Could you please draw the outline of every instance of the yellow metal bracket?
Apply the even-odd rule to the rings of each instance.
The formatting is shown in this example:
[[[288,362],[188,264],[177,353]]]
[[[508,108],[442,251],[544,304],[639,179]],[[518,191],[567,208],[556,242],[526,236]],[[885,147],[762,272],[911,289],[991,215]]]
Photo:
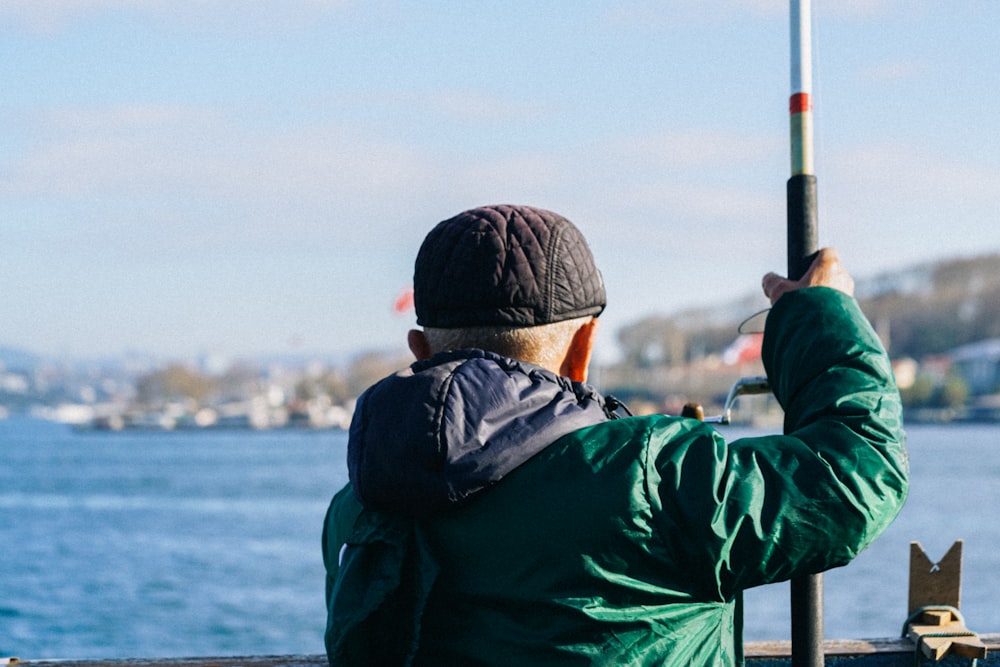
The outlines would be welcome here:
[[[987,648],[973,631],[968,629],[959,610],[960,604],[962,540],[957,540],[938,563],[930,561],[919,542],[911,542],[908,617],[903,629],[903,635],[915,643],[917,651],[930,660],[937,661],[950,654],[974,659],[983,658],[987,655]]]

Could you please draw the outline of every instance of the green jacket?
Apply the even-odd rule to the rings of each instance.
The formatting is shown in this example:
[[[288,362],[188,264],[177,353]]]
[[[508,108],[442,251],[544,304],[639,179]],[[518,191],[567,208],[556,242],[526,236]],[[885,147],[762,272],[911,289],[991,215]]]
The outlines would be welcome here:
[[[847,564],[892,522],[904,502],[908,485],[900,402],[887,356],[854,300],[828,288],[814,288],[785,294],[769,313],[762,356],[776,397],[785,409],[785,434],[727,441],[710,427],[697,421],[660,415],[598,421],[560,437],[478,494],[430,516],[407,516],[401,511],[364,511],[350,485],[334,498],[323,534],[329,608],[327,646],[331,664],[496,665],[731,665],[740,662],[742,639],[734,628],[735,601],[743,589]]]

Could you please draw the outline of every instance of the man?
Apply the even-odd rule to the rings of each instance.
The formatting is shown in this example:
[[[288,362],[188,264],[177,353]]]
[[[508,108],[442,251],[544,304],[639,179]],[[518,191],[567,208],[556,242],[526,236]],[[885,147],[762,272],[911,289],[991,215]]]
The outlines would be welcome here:
[[[584,384],[605,290],[584,238],[570,222],[553,212],[521,206],[492,206],[467,211],[434,227],[419,250],[413,278],[418,330],[409,332],[409,345],[417,360],[411,367],[372,386],[358,401],[347,448],[350,484],[333,499],[323,533],[329,613],[326,641],[331,664],[495,665],[725,665],[740,662],[742,639],[734,628],[735,601],[744,589],[846,564],[888,526],[904,502],[908,482],[900,403],[887,356],[852,297],[853,283],[833,250],[824,250],[799,282],[768,273],[762,285],[773,305],[766,326],[762,357],[776,397],[786,410],[786,434],[728,442],[698,420],[659,415],[617,418],[615,403]]]

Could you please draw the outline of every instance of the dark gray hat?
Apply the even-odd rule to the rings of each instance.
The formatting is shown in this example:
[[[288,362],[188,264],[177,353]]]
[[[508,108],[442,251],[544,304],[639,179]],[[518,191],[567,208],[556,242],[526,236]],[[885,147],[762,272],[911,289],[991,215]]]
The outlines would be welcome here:
[[[499,205],[471,209],[440,223],[426,236],[416,259],[414,277],[414,302],[418,324],[425,327],[448,328],[483,326],[533,326],[600,314],[607,303],[603,280],[584,237],[570,221],[550,211],[524,206]]]

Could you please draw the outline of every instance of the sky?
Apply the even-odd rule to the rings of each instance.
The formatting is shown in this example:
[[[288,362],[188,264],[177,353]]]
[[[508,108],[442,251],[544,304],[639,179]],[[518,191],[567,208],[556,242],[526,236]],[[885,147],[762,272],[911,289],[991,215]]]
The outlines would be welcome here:
[[[785,184],[790,172],[788,129],[789,57],[788,3],[783,0],[466,0],[0,0],[0,343],[46,355],[100,357],[139,352],[171,357],[303,353],[343,355],[404,347],[414,315],[394,313],[392,304],[411,281],[413,258],[427,229],[471,206],[501,203],[529,204],[557,211],[576,223],[588,238],[607,285],[609,304],[601,322],[608,355],[617,329],[645,317],[728,301],[758,290],[763,273],[785,268]],[[815,120],[820,244],[835,246],[858,279],[939,259],[1000,252],[1000,3],[994,0],[817,0],[813,3]]]

